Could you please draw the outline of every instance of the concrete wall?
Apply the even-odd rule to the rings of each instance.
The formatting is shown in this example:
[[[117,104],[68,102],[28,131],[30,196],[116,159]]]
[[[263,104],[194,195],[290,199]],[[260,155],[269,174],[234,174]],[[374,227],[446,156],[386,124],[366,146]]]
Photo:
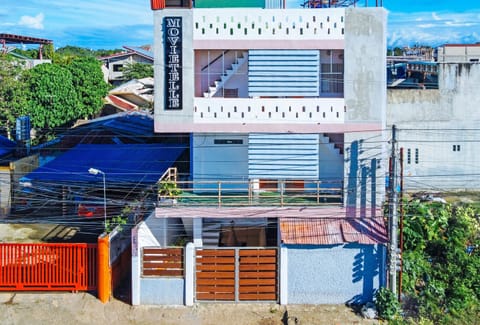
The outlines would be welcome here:
[[[158,277],[152,278],[143,277],[140,279],[141,293],[140,304],[145,305],[184,305],[185,280],[182,278],[162,278]]]
[[[471,189],[480,189],[480,179],[474,175],[478,175],[478,163],[480,156],[477,146],[480,133],[478,128],[480,117],[480,111],[477,106],[480,101],[480,93],[476,90],[480,84],[480,64],[439,64],[439,90],[424,90],[394,89],[388,90],[388,102],[387,121],[388,127],[395,124],[397,128],[398,142],[399,148],[404,148],[404,181],[406,190],[429,190],[433,191]],[[410,151],[410,163],[408,159],[408,151]]]
[[[386,105],[386,12],[383,8],[347,8],[346,12],[345,25],[345,71],[344,75],[345,85],[344,90],[347,109],[346,122],[356,123],[377,122],[384,126]]]
[[[165,241],[168,231],[163,231],[164,226],[168,227],[168,221],[163,224],[164,219],[160,219],[150,216],[146,222],[141,222],[132,229],[131,255],[132,297],[132,305],[150,304],[159,305],[183,305],[185,302],[185,279],[178,277],[146,277],[142,276],[142,260],[141,256],[143,247],[166,247],[160,243]]]
[[[348,8],[346,12],[345,37],[345,90],[346,114],[345,123],[374,123],[378,126],[376,130],[365,132],[345,133],[344,170],[344,177],[346,205],[358,216],[358,208],[364,208],[368,207],[375,211],[375,207],[380,207],[384,197],[384,176],[388,166],[385,154],[386,135],[383,130],[386,124],[386,23],[386,11],[382,8],[364,8],[360,9]]]
[[[329,304],[360,303],[372,301],[374,290],[385,284],[385,271],[383,267],[385,260],[385,247],[380,245],[345,244],[347,245],[315,246],[299,246],[287,245],[288,263],[288,304]]]

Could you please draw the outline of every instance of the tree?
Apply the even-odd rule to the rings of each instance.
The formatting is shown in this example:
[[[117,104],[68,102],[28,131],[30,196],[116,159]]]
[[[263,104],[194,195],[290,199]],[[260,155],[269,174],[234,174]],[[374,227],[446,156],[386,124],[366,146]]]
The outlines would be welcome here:
[[[22,71],[23,66],[21,62],[13,59],[7,56],[0,56],[0,127],[4,128],[7,135],[9,138],[11,129],[14,128],[16,118],[24,114],[27,103],[27,88],[22,79]]]
[[[41,140],[46,140],[54,135],[52,128],[69,125],[79,117],[84,115],[79,110],[79,100],[76,92],[74,88],[72,73],[64,67],[53,64],[42,64],[34,67],[26,72],[26,81],[29,92],[28,114],[31,118],[32,127],[36,129],[45,129],[37,134]]]
[[[480,316],[480,277],[478,273],[480,269],[480,221],[475,210],[468,206],[461,206],[455,207],[447,204],[423,203],[415,200],[405,204],[404,233],[403,270],[404,278],[403,287],[407,296],[418,303],[419,316],[432,320],[435,324],[442,323],[470,323]]]
[[[93,116],[99,112],[103,106],[103,98],[108,94],[108,85],[103,78],[103,73],[101,69],[101,62],[92,57],[78,57],[65,66],[71,72],[73,79],[73,85],[76,91],[79,101],[77,117],[87,119]]]
[[[135,79],[139,79],[149,77],[153,77],[154,75],[153,66],[149,64],[143,63],[128,63],[123,69],[123,74],[124,78],[128,80]]]

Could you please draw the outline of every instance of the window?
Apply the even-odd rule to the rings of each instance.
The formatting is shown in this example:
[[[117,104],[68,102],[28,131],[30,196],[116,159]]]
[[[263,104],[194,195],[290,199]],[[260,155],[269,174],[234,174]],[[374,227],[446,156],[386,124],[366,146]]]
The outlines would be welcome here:
[[[121,64],[114,64],[113,67],[113,71],[116,72],[121,72],[123,68],[123,65]]]
[[[407,164],[411,164],[411,150],[409,147],[407,150]]]
[[[460,150],[460,145],[453,145],[452,150],[455,152],[459,152]]]
[[[419,150],[417,147],[415,150],[415,164],[418,164],[419,162]]]

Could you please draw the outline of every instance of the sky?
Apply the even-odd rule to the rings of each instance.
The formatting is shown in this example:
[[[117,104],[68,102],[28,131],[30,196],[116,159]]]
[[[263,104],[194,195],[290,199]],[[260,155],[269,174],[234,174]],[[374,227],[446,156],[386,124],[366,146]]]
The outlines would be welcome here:
[[[53,40],[56,48],[69,45],[95,49],[119,49],[123,46],[141,46],[153,43],[153,13],[150,9],[150,0],[0,0],[0,33],[7,33]],[[361,0],[356,6],[363,7],[366,1],[370,7],[377,2],[388,10],[387,39],[388,48],[418,45],[438,46],[447,43],[473,43],[480,42],[480,0]],[[290,5],[298,5],[298,0],[287,0]]]

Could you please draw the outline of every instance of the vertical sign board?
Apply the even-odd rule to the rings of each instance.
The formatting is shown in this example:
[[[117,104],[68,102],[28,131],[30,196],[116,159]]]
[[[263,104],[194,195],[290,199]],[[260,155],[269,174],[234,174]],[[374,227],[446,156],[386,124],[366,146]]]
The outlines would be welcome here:
[[[164,38],[165,76],[165,110],[182,110],[182,38],[182,17],[164,17],[163,25],[164,29]]]

